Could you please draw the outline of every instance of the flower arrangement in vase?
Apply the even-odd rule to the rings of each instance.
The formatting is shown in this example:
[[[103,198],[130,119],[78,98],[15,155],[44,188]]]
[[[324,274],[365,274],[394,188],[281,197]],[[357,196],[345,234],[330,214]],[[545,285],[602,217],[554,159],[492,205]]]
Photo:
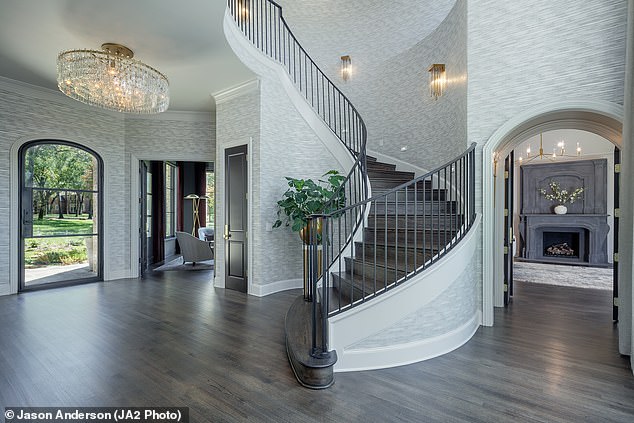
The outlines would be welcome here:
[[[549,185],[550,189],[549,193],[543,188],[539,188],[539,192],[547,199],[556,203],[554,210],[556,214],[567,214],[567,209],[566,204],[571,204],[581,197],[584,190],[584,188],[580,187],[569,191],[560,187],[558,183],[551,181]]]

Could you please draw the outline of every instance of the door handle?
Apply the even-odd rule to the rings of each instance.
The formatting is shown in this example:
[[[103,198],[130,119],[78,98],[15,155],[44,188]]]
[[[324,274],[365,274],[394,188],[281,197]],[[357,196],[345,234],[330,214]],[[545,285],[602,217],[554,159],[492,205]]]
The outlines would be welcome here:
[[[229,226],[227,225],[224,226],[224,232],[223,237],[226,241],[227,240],[230,238],[231,238],[231,234],[229,232]]]

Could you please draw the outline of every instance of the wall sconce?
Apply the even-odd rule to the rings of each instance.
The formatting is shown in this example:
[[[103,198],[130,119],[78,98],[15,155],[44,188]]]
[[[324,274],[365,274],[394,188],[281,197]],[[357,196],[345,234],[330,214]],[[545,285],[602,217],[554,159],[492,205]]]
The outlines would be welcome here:
[[[351,75],[352,68],[351,65],[351,59],[349,55],[344,55],[346,56],[341,56],[341,74],[342,78],[344,81],[348,81]]]
[[[428,70],[429,72],[429,81],[430,93],[431,97],[435,100],[439,97],[443,95],[444,87],[445,89],[446,79],[445,64],[432,64]]]

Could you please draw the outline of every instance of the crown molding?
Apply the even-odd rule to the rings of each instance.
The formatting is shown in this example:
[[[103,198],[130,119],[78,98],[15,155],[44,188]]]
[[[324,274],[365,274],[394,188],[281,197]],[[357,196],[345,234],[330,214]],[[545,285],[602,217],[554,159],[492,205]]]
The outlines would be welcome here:
[[[225,102],[229,100],[243,95],[249,93],[258,89],[260,85],[260,82],[258,78],[256,78],[245,82],[225,89],[211,94],[217,104]]]
[[[95,110],[96,108],[72,99],[60,92],[55,90],[0,76],[0,88],[17,94],[27,96],[32,98],[54,102],[60,104],[70,107],[87,110]],[[116,112],[105,109],[99,109],[100,112],[113,116],[121,116],[121,113]]]
[[[176,111],[172,111],[168,110],[158,114],[129,114],[127,113],[123,114],[126,121],[145,121],[149,120],[162,121],[199,122],[205,122],[215,124],[215,112]]]
[[[47,88],[0,76],[0,89],[33,98],[54,102],[75,108],[99,112],[113,116],[119,117],[125,120],[150,120],[173,121],[200,122],[215,122],[215,112],[176,111],[169,110],[159,114],[137,114],[123,113],[100,108],[95,106],[91,106],[70,98],[58,91]]]

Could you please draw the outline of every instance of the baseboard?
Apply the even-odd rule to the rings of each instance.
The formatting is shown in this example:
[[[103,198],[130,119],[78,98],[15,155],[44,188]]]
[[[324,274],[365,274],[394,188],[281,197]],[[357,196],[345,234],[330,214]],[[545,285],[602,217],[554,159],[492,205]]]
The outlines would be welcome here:
[[[456,349],[465,344],[475,333],[480,325],[481,316],[476,312],[468,321],[456,329],[442,335],[418,341],[376,348],[369,348],[361,350],[344,350],[343,353],[339,352],[339,360],[335,366],[335,372],[361,371],[394,367],[415,363],[443,355]]]
[[[124,270],[115,271],[111,271],[106,275],[104,275],[104,281],[108,281],[122,279],[131,278],[130,273],[129,271],[124,269]]]
[[[291,279],[289,280],[284,280],[271,283],[263,285],[251,285],[249,290],[249,294],[254,296],[261,297],[273,294],[279,292],[292,289],[299,289],[303,288],[303,279]]]
[[[11,292],[11,288],[9,284],[4,284],[0,285],[0,296],[4,296],[12,294]]]

